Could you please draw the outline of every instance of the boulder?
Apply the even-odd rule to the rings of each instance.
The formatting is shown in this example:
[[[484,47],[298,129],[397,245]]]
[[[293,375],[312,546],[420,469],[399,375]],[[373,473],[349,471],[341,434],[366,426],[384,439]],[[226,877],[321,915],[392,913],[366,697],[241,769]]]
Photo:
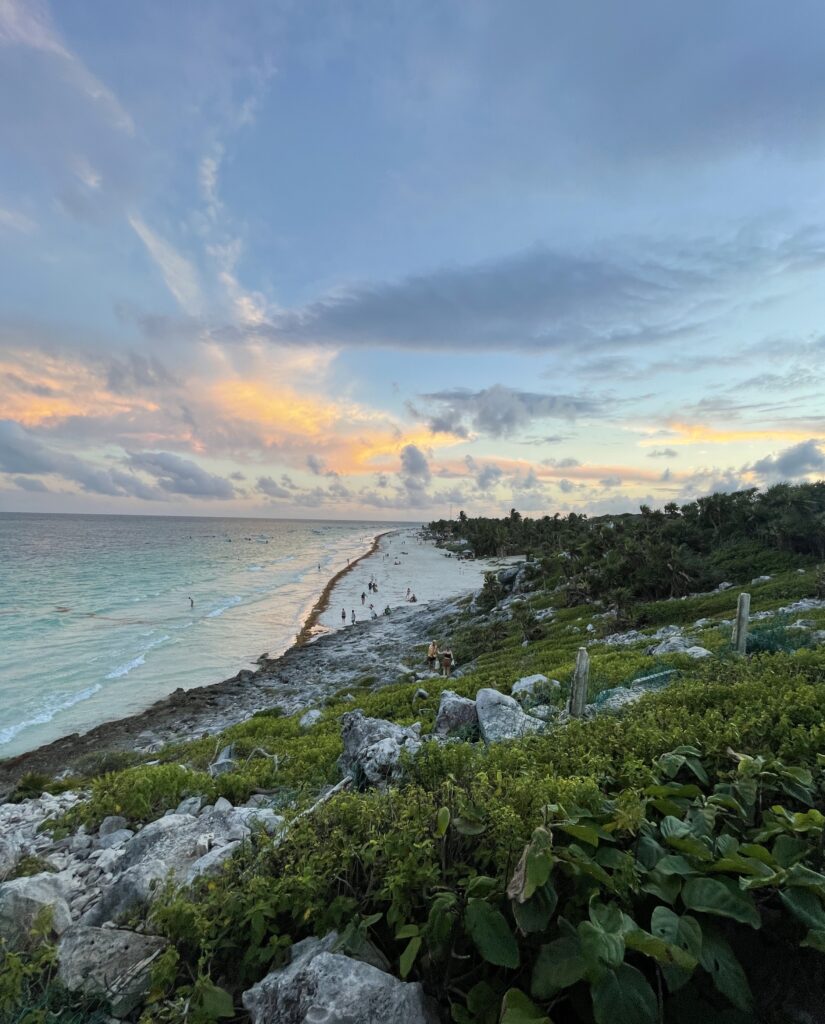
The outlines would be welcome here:
[[[123,1018],[142,1003],[149,990],[152,965],[168,944],[164,938],[118,929],[105,929],[76,924],[65,932],[58,948],[58,976],[69,991],[83,993],[88,996],[105,1000],[115,1018]]]
[[[107,833],[100,838],[97,845],[101,849],[110,849],[121,845],[131,839],[136,834],[132,830],[125,828],[120,828]]]
[[[695,659],[699,659],[712,656],[712,652],[702,646],[694,645],[687,648],[684,653]]]
[[[619,686],[611,689],[603,699],[598,702],[587,706],[585,710],[585,716],[590,717],[598,712],[609,711],[616,711],[639,700],[647,692],[641,688],[630,688]]]
[[[656,645],[653,645],[647,649],[647,653],[656,656],[658,656],[675,653],[685,653],[691,645],[690,641],[681,635],[671,635]]]
[[[203,867],[213,867],[214,859],[203,861],[204,856],[212,852],[213,847],[222,847],[248,838],[251,833],[245,815],[259,813],[255,808],[232,808],[228,801],[223,802],[230,810],[222,812],[217,806],[206,810],[197,817],[187,814],[171,814],[148,824],[120,848],[122,853],[117,865],[120,871],[103,891],[98,903],[86,911],[82,919],[83,924],[100,925],[135,907],[149,902],[157,885],[170,876],[191,881]]]
[[[28,942],[30,934],[41,912],[51,907],[52,932],[60,936],[72,923],[63,880],[50,871],[34,875],[10,880],[0,885],[0,938],[4,939],[13,947],[25,946]]]
[[[755,585],[763,583],[771,580],[773,576],[767,575],[761,575],[756,577],[751,580],[751,585]]]
[[[521,568],[519,565],[513,565],[500,570],[497,576],[498,582],[504,587],[514,587]]]
[[[437,1019],[428,1006],[420,983],[405,983],[370,964],[331,952],[336,937],[333,933],[322,940],[308,938],[292,947],[290,963],[270,973],[260,982],[243,994],[242,1000],[253,1024],[389,1024],[394,1021],[409,1024],[435,1024]]]
[[[227,773],[234,771],[237,767],[234,755],[234,745],[229,745],[221,750],[216,760],[208,768],[209,774],[214,778]]]
[[[181,815],[197,815],[204,803],[204,797],[199,795],[189,797],[182,800],[175,810],[175,813]]]
[[[488,744],[518,738],[522,736],[540,731],[544,728],[544,723],[538,719],[526,714],[515,699],[493,689],[485,688],[478,692],[476,698],[476,707],[482,739]]]
[[[98,833],[101,838],[119,830],[128,829],[128,822],[125,817],[118,815],[111,815],[104,818],[99,826]]]
[[[317,709],[312,709],[303,714],[299,721],[299,725],[303,728],[308,728],[316,724],[322,717],[322,712]]]
[[[451,690],[442,691],[438,710],[433,730],[434,734],[438,736],[447,736],[461,729],[473,730],[478,728],[478,716],[475,701],[458,695]]]
[[[537,685],[552,682],[544,675],[539,673],[530,676],[522,677],[514,683],[511,689],[511,693],[514,697],[519,694],[527,694],[532,695]],[[559,686],[558,681],[553,680],[551,685]]]
[[[366,717],[360,709],[342,715],[342,736],[345,748],[337,763],[343,775],[351,774],[355,779],[362,775],[370,785],[381,785],[400,775],[400,760],[403,750],[414,755],[421,746],[419,722],[410,727],[402,727],[385,720]]]
[[[220,872],[224,865],[241,845],[241,841],[234,841],[221,846],[214,846],[191,864],[184,877],[185,884],[192,884],[198,877],[215,875]]]

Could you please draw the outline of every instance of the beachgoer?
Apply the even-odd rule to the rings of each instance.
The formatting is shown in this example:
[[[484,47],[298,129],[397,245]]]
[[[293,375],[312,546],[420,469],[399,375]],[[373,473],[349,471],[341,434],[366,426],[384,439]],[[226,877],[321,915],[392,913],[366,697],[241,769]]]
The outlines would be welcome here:
[[[356,616],[355,611],[356,610],[352,609],[351,614],[351,620],[352,624],[356,624]]]
[[[190,596],[189,595],[190,607],[192,610],[194,607],[194,601],[192,597]]]
[[[373,584],[373,592],[376,593],[378,592],[378,586],[377,582]]]
[[[415,594],[414,593],[409,597],[408,601],[411,603],[417,603],[417,598]]]
[[[384,615],[388,617],[391,613],[391,609],[389,605],[387,605],[384,610]]]
[[[371,606],[371,618],[373,619],[377,619],[377,612]]]
[[[407,599],[410,597],[410,593],[411,593],[410,587],[407,587],[406,590],[406,597]]]
[[[364,592],[362,592],[361,597],[362,607],[365,603],[366,593]]]
[[[427,663],[430,670],[434,670],[439,656],[439,650],[437,642],[435,640],[431,640],[427,652]]]
[[[342,609],[341,617],[343,622],[345,623],[346,621],[346,613],[345,609]]]
[[[443,673],[444,677],[449,677],[451,673],[453,661],[453,657],[451,649],[447,648],[441,654]]]

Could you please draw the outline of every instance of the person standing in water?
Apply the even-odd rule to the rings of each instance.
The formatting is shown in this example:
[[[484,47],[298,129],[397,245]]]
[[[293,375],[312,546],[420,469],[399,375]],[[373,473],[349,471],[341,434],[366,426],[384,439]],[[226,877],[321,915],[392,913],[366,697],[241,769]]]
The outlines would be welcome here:
[[[351,621],[353,625],[356,624],[356,616],[355,611],[356,610],[352,609],[351,614]]]
[[[361,597],[362,607],[365,603],[366,593],[362,591]]]
[[[341,618],[342,618],[342,622],[346,623],[346,613],[345,609],[342,609]]]
[[[189,597],[190,605],[190,609],[193,609],[194,607],[194,601],[192,597],[190,595]]]

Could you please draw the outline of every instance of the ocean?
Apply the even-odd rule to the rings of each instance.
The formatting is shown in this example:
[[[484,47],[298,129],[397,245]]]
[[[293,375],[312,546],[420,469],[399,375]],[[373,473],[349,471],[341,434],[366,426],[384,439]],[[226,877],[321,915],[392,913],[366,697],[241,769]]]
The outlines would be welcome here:
[[[389,527],[387,523],[299,521],[260,519],[0,513],[0,758],[15,755],[72,732],[82,732],[101,723],[141,711],[174,690],[218,682],[255,663],[263,652],[276,656],[288,648],[330,578],[369,548],[375,535]]]

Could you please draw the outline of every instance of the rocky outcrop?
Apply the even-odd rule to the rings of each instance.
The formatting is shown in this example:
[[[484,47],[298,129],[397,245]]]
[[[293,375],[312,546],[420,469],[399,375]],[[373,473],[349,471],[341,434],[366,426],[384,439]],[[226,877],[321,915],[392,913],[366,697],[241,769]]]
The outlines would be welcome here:
[[[50,912],[52,933],[60,935],[71,925],[71,914],[67,899],[67,880],[54,873],[44,872],[35,875],[10,880],[0,885],[0,938],[5,939],[12,948],[28,945],[30,935],[44,912]]]
[[[229,745],[221,750],[216,760],[208,766],[208,770],[210,775],[215,778],[235,770],[237,766],[235,760],[234,745]]]
[[[547,684],[556,687],[560,687],[560,683],[556,680],[551,680],[546,676],[540,673],[522,677],[514,683],[511,689],[512,696],[525,695],[532,695],[536,687],[541,684]]]
[[[299,720],[299,724],[301,728],[309,728],[316,724],[322,717],[322,712],[317,709],[311,709],[304,713]]]
[[[473,732],[478,729],[478,718],[475,701],[458,695],[449,689],[441,693],[440,702],[433,730],[434,736],[445,737],[460,731]]]
[[[419,750],[421,743],[419,722],[410,727],[399,726],[389,721],[366,717],[360,709],[344,714],[342,718],[342,736],[345,748],[337,763],[343,775],[350,775],[357,781],[363,778],[370,785],[380,786],[400,776],[400,760],[403,752],[413,755]]]
[[[476,707],[482,739],[488,744],[517,738],[540,731],[544,728],[544,722],[525,713],[515,699],[492,689],[486,688],[478,692],[476,698]]]
[[[70,991],[105,1000],[114,1017],[123,1018],[142,1003],[149,990],[151,969],[154,962],[167,946],[167,941],[162,938],[119,929],[106,929],[76,925],[66,931],[58,947],[58,974],[61,982]]]
[[[396,1021],[405,1024],[436,1024],[437,1018],[430,1011],[420,984],[403,982],[372,965],[332,952],[336,937],[333,932],[324,939],[307,939],[292,947],[290,963],[272,972],[242,996],[243,1004],[249,1013],[252,1024],[389,1024]]]

